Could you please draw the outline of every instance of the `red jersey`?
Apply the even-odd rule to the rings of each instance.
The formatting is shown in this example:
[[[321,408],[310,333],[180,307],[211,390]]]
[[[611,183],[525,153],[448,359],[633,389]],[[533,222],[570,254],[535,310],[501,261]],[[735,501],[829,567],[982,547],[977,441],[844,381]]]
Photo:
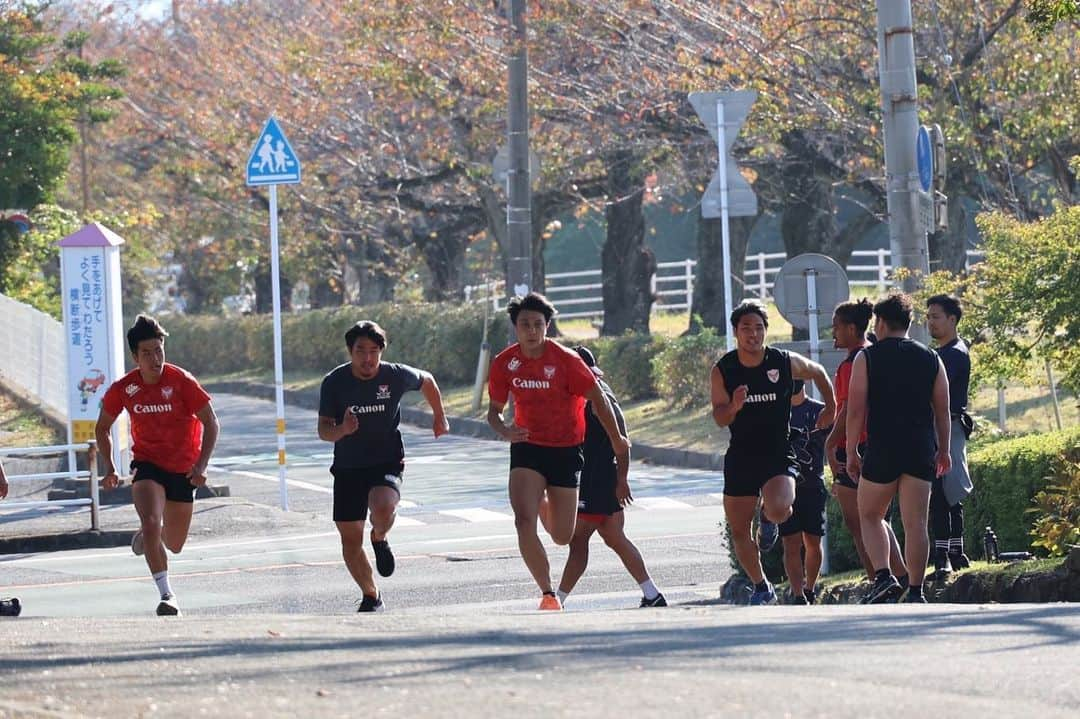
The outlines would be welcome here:
[[[528,442],[542,446],[565,447],[580,445],[584,440],[586,423],[584,415],[585,395],[598,385],[596,378],[578,354],[551,340],[546,340],[541,358],[531,359],[523,354],[519,344],[515,344],[499,353],[492,362],[489,378],[489,394],[492,400],[504,404],[512,392],[515,401],[514,424],[529,431]]]
[[[865,341],[862,346],[849,352],[848,356],[840,363],[835,374],[834,387],[836,405],[839,411],[845,411],[849,392],[849,386],[852,373],[854,359],[861,350],[871,345]],[[859,440],[860,444],[866,442],[867,434],[865,426]],[[844,441],[841,437],[841,447]]]
[[[158,384],[144,384],[138,369],[133,370],[112,384],[103,396],[102,407],[107,413],[115,417],[126,409],[130,418],[134,460],[149,462],[169,472],[186,473],[193,467],[202,449],[203,426],[195,415],[210,403],[210,397],[191,374],[179,367],[165,363]]]

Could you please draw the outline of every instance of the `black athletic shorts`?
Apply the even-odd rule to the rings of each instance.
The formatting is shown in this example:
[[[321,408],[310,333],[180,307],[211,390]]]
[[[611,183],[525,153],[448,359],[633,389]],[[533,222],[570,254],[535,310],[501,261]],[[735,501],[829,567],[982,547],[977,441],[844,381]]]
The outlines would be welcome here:
[[[364,468],[339,468],[332,466],[330,470],[334,478],[333,491],[333,521],[367,521],[370,491],[377,487],[388,487],[396,491],[400,498],[400,491],[404,466],[401,461]]]
[[[880,442],[870,442],[863,457],[861,479],[878,484],[888,484],[897,480],[901,475],[906,474],[931,483],[936,474],[936,459],[932,444],[923,447],[903,446],[890,446]]]
[[[798,467],[794,456],[779,453],[768,455],[756,454],[747,454],[729,451],[724,458],[724,483],[723,494],[727,496],[759,496],[762,488],[773,477],[785,475],[795,479],[799,474]]]
[[[611,469],[605,468],[601,471],[582,473],[580,485],[578,508],[579,514],[610,516],[623,510],[615,495],[617,477],[613,466]]]
[[[576,489],[579,485],[580,478],[584,463],[583,454],[580,446],[576,445],[568,447],[548,447],[525,442],[516,442],[511,444],[510,455],[510,469],[523,468],[534,470],[545,478],[548,485]]]
[[[130,467],[133,474],[132,483],[142,480],[153,480],[165,489],[166,500],[187,503],[193,503],[195,488],[189,481],[185,473],[170,472],[150,462],[141,460],[131,461]]]
[[[853,489],[857,489],[858,485],[857,481],[849,477],[846,471],[846,462],[847,456],[845,447],[837,447],[837,459],[841,467],[841,471],[834,477],[834,481],[841,486]],[[859,445],[858,449],[860,456],[865,456],[866,444],[864,443]]]
[[[803,532],[820,537],[825,536],[826,520],[826,506],[828,494],[825,488],[824,481],[820,477],[810,478],[799,477],[796,481],[796,489],[795,500],[792,507],[794,513],[779,526],[780,536],[785,537]]]

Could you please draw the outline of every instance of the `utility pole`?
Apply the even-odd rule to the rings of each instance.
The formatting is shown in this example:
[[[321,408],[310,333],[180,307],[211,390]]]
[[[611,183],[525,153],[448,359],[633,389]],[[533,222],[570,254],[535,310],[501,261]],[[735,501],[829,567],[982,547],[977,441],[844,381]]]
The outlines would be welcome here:
[[[508,135],[509,155],[507,221],[509,252],[507,295],[526,295],[532,288],[531,183],[529,161],[528,59],[525,15],[527,0],[510,0],[511,50],[508,62]],[[511,342],[515,341],[511,331]]]
[[[883,112],[888,224],[893,268],[902,267],[909,271],[901,286],[908,294],[918,289],[929,272],[927,229],[918,217],[920,183],[916,165],[916,139],[919,131],[918,102],[911,4],[909,0],[877,0],[879,67]],[[925,341],[927,335],[921,322],[912,326],[912,336]]]

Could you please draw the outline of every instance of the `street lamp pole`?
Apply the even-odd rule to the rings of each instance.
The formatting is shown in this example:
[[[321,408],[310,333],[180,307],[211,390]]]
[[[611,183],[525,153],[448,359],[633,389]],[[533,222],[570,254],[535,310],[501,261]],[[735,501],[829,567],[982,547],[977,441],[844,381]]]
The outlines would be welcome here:
[[[527,0],[510,0],[511,48],[508,64],[508,133],[509,155],[507,219],[507,232],[509,252],[507,295],[526,295],[532,288],[532,254],[531,183],[529,161],[528,59],[525,15]]]

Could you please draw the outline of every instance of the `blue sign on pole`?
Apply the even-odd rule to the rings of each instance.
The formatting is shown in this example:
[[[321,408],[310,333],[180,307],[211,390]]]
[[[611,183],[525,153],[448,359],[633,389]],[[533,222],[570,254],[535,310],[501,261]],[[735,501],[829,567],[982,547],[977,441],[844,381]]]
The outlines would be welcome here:
[[[298,159],[275,119],[271,116],[258,138],[247,161],[246,182],[247,186],[259,186],[283,184],[298,184],[301,179],[301,167]]]
[[[933,180],[933,150],[929,132],[926,126],[920,126],[917,133],[916,144],[916,152],[917,168],[921,187],[924,192],[930,192]]]

